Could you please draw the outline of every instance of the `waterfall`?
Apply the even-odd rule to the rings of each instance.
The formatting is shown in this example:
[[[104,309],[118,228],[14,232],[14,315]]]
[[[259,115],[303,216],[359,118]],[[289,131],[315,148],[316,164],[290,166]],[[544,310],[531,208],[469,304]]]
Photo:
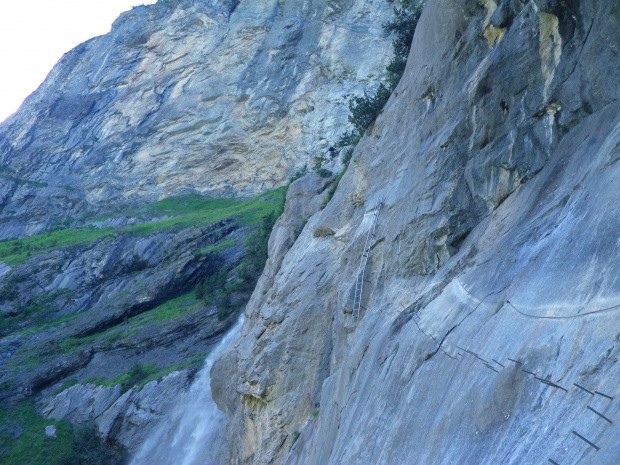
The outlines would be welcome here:
[[[208,356],[204,366],[187,392],[181,396],[167,416],[161,419],[159,423],[148,436],[131,460],[130,465],[222,465],[228,462],[228,447],[224,435],[226,416],[217,407],[212,397],[210,382],[210,371],[214,362],[227,346],[233,342],[239,334],[243,321],[243,315],[239,320]]]

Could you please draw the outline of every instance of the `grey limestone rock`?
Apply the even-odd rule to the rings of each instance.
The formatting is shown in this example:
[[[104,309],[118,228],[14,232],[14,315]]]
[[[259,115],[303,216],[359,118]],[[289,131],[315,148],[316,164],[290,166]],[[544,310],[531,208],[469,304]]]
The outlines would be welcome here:
[[[169,374],[160,381],[152,381],[139,390],[131,389],[116,400],[96,421],[100,434],[108,440],[118,442],[131,451],[136,449],[143,441],[153,425],[157,423],[174,404],[179,395],[188,388],[192,378],[187,370]]]
[[[47,437],[51,439],[56,438],[57,431],[55,426],[51,425],[50,425],[45,428],[45,433]]]
[[[109,34],[90,40],[65,55],[38,90],[26,100],[18,112],[0,126],[0,239],[29,235],[81,218],[88,210],[100,212],[115,206],[193,192],[223,196],[252,195],[282,185],[317,154],[324,153],[342,134],[347,126],[348,96],[375,87],[392,55],[391,40],[380,27],[392,14],[392,6],[384,0],[327,1],[269,0],[212,2],[187,0],[137,7],[119,17]]]
[[[100,417],[121,395],[121,386],[107,387],[99,386],[91,384],[85,385],[78,384],[65,390],[46,401],[41,411],[46,417],[50,417],[56,419],[67,419],[77,423],[84,423],[91,419]]]
[[[151,381],[141,388],[134,388],[122,393],[120,385],[105,387],[92,384],[79,384],[71,387],[54,396],[46,397],[41,401],[40,412],[48,418],[66,419],[78,424],[93,421],[99,434],[108,442],[120,444],[130,451],[135,450],[142,442],[152,426],[157,423],[174,404],[179,395],[187,389],[192,379],[192,373],[185,370],[171,373],[159,381]]]
[[[118,389],[81,384],[90,379],[111,379],[139,364],[173,365],[209,350],[233,321],[233,315],[221,320],[216,305],[205,304],[169,321],[136,325],[136,317],[192,290],[220,267],[234,268],[245,254],[243,243],[251,231],[229,219],[207,227],[176,227],[169,230],[135,234],[122,229],[139,221],[132,212],[163,198],[187,194],[229,197],[251,196],[282,185],[331,146],[347,127],[348,97],[375,88],[392,54],[391,38],[381,28],[394,12],[391,4],[382,0],[295,0],[221,1],[181,0],[134,8],[120,17],[107,35],[91,39],[64,55],[41,86],[24,103],[18,112],[0,125],[0,240],[28,236],[52,230],[113,228],[117,231],[94,240],[45,252],[31,251],[24,263],[0,264],[0,399],[13,402],[37,393],[45,414],[79,423],[95,417],[101,432],[108,440],[134,446],[166,404],[157,398],[180,386],[167,379],[121,397]],[[289,197],[297,197],[279,223],[270,248],[278,265],[309,217],[322,207],[330,180],[311,175],[293,184]],[[236,244],[214,254],[199,252],[224,238]],[[68,379],[82,383],[56,394]],[[247,297],[242,290],[232,297],[242,302]]]
[[[535,464],[548,462],[614,465],[620,460],[617,438],[620,321],[618,265],[620,151],[620,10],[615,2],[475,1],[429,0],[422,14],[404,76],[380,117],[358,145],[346,173],[328,206],[311,217],[271,280],[273,284],[251,300],[240,341],[214,367],[214,395],[230,416],[228,434],[234,449],[231,463],[242,464]],[[377,204],[384,201],[367,266],[359,320],[350,313],[359,264]],[[493,18],[499,6],[510,6],[510,16]],[[316,237],[312,230],[328,227],[334,234]]]
[[[3,308],[19,324],[0,338],[0,350],[4,362],[0,369],[0,380],[11,385],[13,389],[2,389],[1,398],[19,398],[52,386],[55,391],[58,383],[70,376],[76,376],[80,379],[114,377],[129,370],[133,365],[151,363],[154,359],[161,365],[178,363],[189,356],[206,351],[217,341],[232,322],[230,318],[220,321],[215,306],[205,304],[167,322],[132,326],[132,318],[156,308],[161,304],[191,291],[201,281],[221,267],[233,268],[246,253],[241,245],[249,233],[248,228],[240,228],[229,220],[207,227],[158,232],[148,236],[122,234],[106,237],[89,244],[38,255],[14,268],[10,274],[0,278],[0,287],[14,290],[12,298],[4,302]],[[234,240],[235,244],[216,254],[194,254],[197,250],[225,238]],[[24,371],[20,366],[27,357],[36,357],[38,365]]]

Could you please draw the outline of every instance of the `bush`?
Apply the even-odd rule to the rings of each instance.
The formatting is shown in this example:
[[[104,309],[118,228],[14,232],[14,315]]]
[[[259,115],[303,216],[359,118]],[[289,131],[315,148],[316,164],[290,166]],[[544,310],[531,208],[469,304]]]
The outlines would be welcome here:
[[[317,238],[332,236],[335,234],[334,230],[330,228],[319,227],[314,230],[313,235],[316,239]]]
[[[140,364],[135,364],[129,371],[126,375],[121,376],[121,389],[123,393],[134,387],[139,385],[149,377],[153,373],[159,369],[155,365],[151,364],[144,366]]]
[[[69,465],[104,465],[125,463],[120,454],[105,447],[103,443],[97,434],[95,425],[91,423],[84,426],[75,427],[73,437],[73,442],[72,446],[73,454],[72,458],[63,463]]]
[[[328,161],[326,155],[321,155],[314,157],[313,162],[313,170],[322,177],[325,178],[332,176],[333,173],[329,170],[322,166]]]
[[[13,300],[18,297],[18,284],[19,284],[27,279],[26,275],[11,274],[6,281],[6,283],[0,290],[0,302]]]
[[[229,308],[219,306],[221,307],[218,307],[217,315],[218,321],[224,321],[232,312],[233,311]]]
[[[308,170],[307,165],[304,165],[304,167],[296,172],[290,179],[289,182],[289,184],[300,178],[306,174]]]
[[[358,134],[363,134],[368,127],[374,122],[382,110],[389,98],[391,91],[381,82],[374,96],[370,96],[366,93],[361,97],[353,97],[349,102],[349,111],[350,109],[349,121],[354,127]]]
[[[398,83],[404,72],[412,41],[415,31],[423,6],[423,1],[417,0],[400,0],[400,7],[394,8],[394,18],[383,25],[383,30],[387,33],[394,33],[396,36],[393,41],[393,49],[394,57],[386,69],[390,90],[394,89]]]
[[[216,305],[218,320],[224,320],[237,308],[241,306],[240,299],[233,296],[234,293],[248,293],[253,290],[266,262],[268,253],[268,240],[276,220],[283,208],[276,210],[263,217],[259,227],[250,234],[245,242],[246,253],[235,271],[222,266],[204,281],[195,287],[194,291],[196,299],[205,301]]]
[[[322,168],[317,169],[316,171],[318,175],[324,178],[327,178],[333,175],[332,171],[329,170],[321,167]]]
[[[345,157],[345,169],[337,176],[333,179],[329,186],[327,190],[327,195],[322,206],[323,209],[332,198],[342,178],[350,160],[350,155],[352,155],[352,149],[348,157]]]
[[[272,212],[263,218],[261,226],[247,239],[246,244],[247,253],[246,262],[248,266],[249,277],[257,279],[262,271],[268,256],[268,240],[274,225],[277,218],[276,213]]]
[[[361,137],[360,132],[352,131],[345,131],[345,133],[340,136],[339,140],[335,143],[336,148],[342,148],[351,146],[355,146],[359,141]]]
[[[343,164],[346,166],[348,166],[353,154],[353,148],[348,148],[345,153],[343,159]]]
[[[195,287],[195,296],[197,300],[210,300],[213,295],[219,291],[225,288],[228,275],[228,270],[222,266],[215,273],[211,275]]]
[[[355,130],[345,132],[336,146],[355,145],[367,129],[376,119],[381,112],[404,72],[414,33],[424,4],[423,0],[399,0],[399,6],[394,8],[394,18],[382,26],[386,33],[395,34],[393,42],[393,58],[386,68],[385,84],[381,82],[373,96],[364,92],[363,96],[349,98],[349,121],[353,126]]]

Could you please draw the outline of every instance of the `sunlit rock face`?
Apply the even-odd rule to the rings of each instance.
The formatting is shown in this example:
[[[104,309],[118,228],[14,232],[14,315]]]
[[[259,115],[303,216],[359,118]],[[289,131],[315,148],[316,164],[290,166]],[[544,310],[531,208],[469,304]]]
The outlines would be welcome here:
[[[56,241],[48,251],[33,247],[22,262],[0,262],[0,318],[11,318],[12,330],[0,326],[0,399],[15,401],[35,394],[40,413],[81,423],[94,420],[105,440],[132,450],[138,447],[152,425],[169,410],[174,393],[188,389],[194,372],[189,370],[123,393],[116,387],[98,387],[102,379],[111,380],[139,365],[177,366],[212,349],[235,318],[221,319],[216,306],[202,303],[169,319],[155,320],[133,327],[135,319],[189,294],[219,268],[236,268],[245,256],[245,244],[253,229],[231,218],[131,233],[128,226],[167,221],[166,213],[152,213],[153,202],[167,197],[194,193],[223,197],[249,197],[287,183],[292,176],[330,148],[348,127],[348,98],[376,88],[392,55],[392,39],[381,26],[393,16],[393,4],[382,0],[160,0],[156,5],[137,7],[119,17],[109,34],[87,41],[65,55],[36,92],[0,128],[0,239],[19,238],[51,230],[65,230],[68,236],[86,231],[110,230],[108,234],[83,241]],[[276,240],[282,257],[309,216],[324,205],[329,179],[314,174],[294,183],[290,191],[298,200]],[[26,369],[16,360],[30,353],[32,362]],[[215,253],[204,251],[217,244],[226,244]],[[112,330],[117,336],[99,338]]]
[[[381,26],[393,15],[393,5],[383,0],[303,0],[211,1],[161,1],[154,6],[137,7],[121,16],[107,35],[92,39],[66,54],[45,81],[12,118],[0,126],[0,199],[2,227],[0,239],[29,234],[76,219],[87,210],[193,192],[222,196],[251,195],[282,184],[336,142],[348,124],[348,97],[376,87],[392,54],[391,38],[384,33]]]
[[[269,267],[250,303],[239,343],[217,362],[212,373],[216,400],[231,416],[228,429],[235,464],[510,464],[571,463],[612,465],[620,462],[618,443],[620,307],[619,251],[620,211],[620,9],[616,2],[488,1],[429,0],[419,22],[405,74],[379,119],[357,147],[345,176],[325,209],[312,216],[284,258],[274,249],[280,268]],[[383,201],[365,272],[359,319],[354,317],[355,282],[376,207]]]

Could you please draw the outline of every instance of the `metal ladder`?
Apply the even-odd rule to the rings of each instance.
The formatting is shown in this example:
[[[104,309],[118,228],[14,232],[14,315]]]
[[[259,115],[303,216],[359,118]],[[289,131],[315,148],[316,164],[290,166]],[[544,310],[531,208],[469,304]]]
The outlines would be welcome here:
[[[376,228],[380,211],[384,204],[384,198],[382,198],[375,209],[371,227],[368,232],[356,277],[355,289],[353,301],[353,309],[352,313],[355,318],[359,318],[361,306],[366,265],[376,236]]]

